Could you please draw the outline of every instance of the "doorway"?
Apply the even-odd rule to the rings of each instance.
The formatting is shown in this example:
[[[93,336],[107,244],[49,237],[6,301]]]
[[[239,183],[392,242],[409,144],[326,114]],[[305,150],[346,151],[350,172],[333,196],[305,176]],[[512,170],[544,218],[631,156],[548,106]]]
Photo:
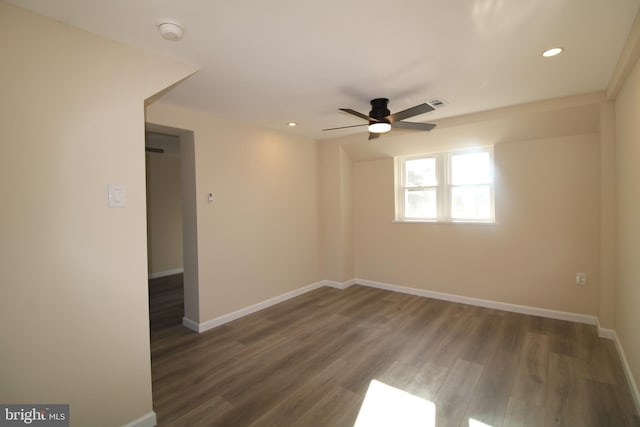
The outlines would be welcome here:
[[[150,300],[153,295],[156,306],[150,308],[150,315],[160,315],[162,324],[167,322],[188,325],[199,322],[198,284],[197,277],[197,255],[194,135],[192,131],[147,123],[145,127],[147,194],[147,210],[148,266],[150,286],[160,286],[149,290]],[[176,306],[176,301],[182,301],[181,306]],[[150,321],[156,320],[151,316]]]
[[[147,253],[150,326],[152,335],[168,326],[181,323],[184,311],[182,229],[182,211],[181,162],[178,136],[155,132],[145,131],[146,204],[147,208]]]

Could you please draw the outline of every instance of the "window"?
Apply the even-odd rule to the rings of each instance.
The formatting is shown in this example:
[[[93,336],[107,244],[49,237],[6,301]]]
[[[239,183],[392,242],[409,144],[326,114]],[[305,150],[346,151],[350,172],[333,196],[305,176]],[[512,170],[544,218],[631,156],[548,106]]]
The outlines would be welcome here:
[[[494,222],[493,147],[484,147],[478,149],[396,158],[397,183],[396,188],[396,220],[401,222],[420,221],[443,222]]]

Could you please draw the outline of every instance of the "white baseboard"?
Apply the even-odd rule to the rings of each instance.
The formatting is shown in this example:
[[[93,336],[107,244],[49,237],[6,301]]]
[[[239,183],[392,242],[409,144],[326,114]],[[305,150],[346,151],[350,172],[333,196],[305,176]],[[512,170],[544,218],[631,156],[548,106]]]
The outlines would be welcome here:
[[[345,287],[343,283],[337,282],[335,281],[325,280],[322,282],[324,286],[330,287],[338,289],[345,289]]]
[[[622,364],[626,379],[630,389],[634,402],[637,413],[640,413],[640,393],[631,371],[631,369],[628,363],[624,350],[620,341],[615,331],[612,331],[613,335],[613,339],[619,356]]]
[[[344,289],[355,284],[396,292],[459,303],[506,311],[580,323],[597,325],[600,337],[613,339],[615,332],[609,329],[600,328],[598,320],[596,316],[514,304],[431,291],[407,287],[363,279],[353,279],[342,283],[328,280],[323,280],[245,308],[201,323],[185,317],[183,319],[183,325],[188,328],[197,332],[203,332],[242,317],[324,286],[340,289]]]
[[[122,426],[125,427],[153,427],[157,425],[157,420],[155,412],[151,411],[143,416]]]
[[[185,317],[183,319],[183,325],[190,329],[200,333],[240,318],[256,312],[268,307],[298,296],[311,291],[325,286],[327,281],[320,281],[286,293],[281,295],[228,314],[200,323],[194,321]]]
[[[615,339],[615,331],[612,329],[602,328],[598,327],[598,333],[599,337],[612,340]]]
[[[459,303],[524,314],[569,321],[593,325],[597,325],[598,321],[596,316],[533,307],[481,299],[419,289],[406,287],[363,279],[355,279],[353,282],[366,286],[402,293]]]
[[[187,328],[197,332],[202,332],[200,329],[199,323],[190,319],[186,317],[183,317],[182,324],[183,322],[183,326],[187,327]]]
[[[600,325],[600,323],[598,319],[597,328],[599,337],[614,340],[615,338],[616,333],[613,329],[603,328]]]
[[[153,279],[172,275],[179,274],[184,272],[183,268],[175,268],[173,269],[151,273],[148,274],[148,279]]]
[[[331,287],[343,290],[352,285],[357,283],[355,279],[351,279],[351,280],[344,282],[340,283],[340,282],[326,280],[322,282],[325,286]]]

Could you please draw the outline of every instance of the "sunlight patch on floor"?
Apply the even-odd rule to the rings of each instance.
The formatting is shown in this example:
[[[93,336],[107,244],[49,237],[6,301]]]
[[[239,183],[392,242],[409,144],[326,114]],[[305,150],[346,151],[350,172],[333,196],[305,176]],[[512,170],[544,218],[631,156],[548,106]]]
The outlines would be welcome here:
[[[356,421],[353,427],[386,427],[390,426],[399,427],[435,427],[436,411],[435,405],[429,401],[383,383],[373,379],[370,384]],[[483,426],[479,423],[478,427]]]

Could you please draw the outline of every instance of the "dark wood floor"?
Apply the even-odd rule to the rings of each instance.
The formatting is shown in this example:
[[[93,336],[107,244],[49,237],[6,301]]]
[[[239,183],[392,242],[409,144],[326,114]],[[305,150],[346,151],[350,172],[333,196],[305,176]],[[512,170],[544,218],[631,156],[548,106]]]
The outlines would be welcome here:
[[[593,326],[505,312],[356,286],[342,290],[322,288],[201,334],[195,333],[181,326],[182,310],[181,275],[151,280],[150,295],[153,399],[160,426],[305,426],[353,426],[370,383],[374,379],[436,404],[436,426],[484,426],[472,420],[493,426],[640,426],[613,342],[599,338]]]

